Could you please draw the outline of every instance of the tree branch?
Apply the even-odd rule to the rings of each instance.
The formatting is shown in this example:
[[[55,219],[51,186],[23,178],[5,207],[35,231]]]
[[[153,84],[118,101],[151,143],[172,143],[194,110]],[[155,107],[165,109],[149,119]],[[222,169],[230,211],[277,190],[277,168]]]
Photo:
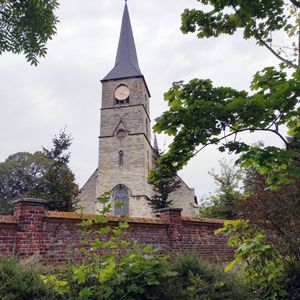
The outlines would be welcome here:
[[[286,149],[289,149],[289,144],[279,132],[275,130],[266,128],[244,128],[246,129],[237,130],[228,134],[223,136],[224,137],[219,138],[218,142],[219,142],[232,136],[243,132],[250,131],[265,131],[275,133],[284,143],[286,147]],[[217,144],[214,142],[208,142],[207,144],[203,145],[200,149],[193,153],[192,157],[193,157],[203,150],[205,148],[210,145]]]
[[[293,67],[291,68],[296,68],[297,66],[290,61],[286,59],[281,56],[270,46],[260,37],[254,32],[252,31],[253,36],[263,45],[275,56],[284,63],[288,66]],[[242,17],[239,13],[234,4],[232,4],[232,6],[235,12],[243,23],[244,25],[245,26],[246,26],[246,22],[244,21]],[[295,0],[289,0],[292,1],[297,1]]]
[[[300,2],[296,0],[290,0],[291,3],[297,7],[300,8]]]
[[[288,66],[293,67],[291,68],[296,68],[297,66],[297,65],[292,63],[292,62],[286,59],[281,56],[271,47],[263,40],[260,38],[256,37],[260,43],[261,43],[274,55],[280,60]]]
[[[12,21],[11,16],[10,16],[4,12],[0,10],[0,15],[2,15],[10,21]]]

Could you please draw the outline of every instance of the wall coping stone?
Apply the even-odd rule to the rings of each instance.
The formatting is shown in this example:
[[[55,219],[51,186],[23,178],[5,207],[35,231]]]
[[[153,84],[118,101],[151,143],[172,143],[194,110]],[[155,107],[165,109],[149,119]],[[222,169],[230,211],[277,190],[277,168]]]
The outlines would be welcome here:
[[[176,208],[168,207],[167,208],[163,208],[155,210],[158,212],[163,212],[167,211],[174,212],[180,212],[184,209],[180,208]]]
[[[224,222],[224,220],[222,219],[217,219],[205,218],[201,218],[185,217],[183,215],[182,220],[184,222],[195,222],[200,223],[217,224],[223,224]]]
[[[46,211],[45,213],[45,217],[51,219],[67,219],[71,220],[94,219],[100,215],[92,214],[84,214],[73,212],[68,212],[50,211]],[[167,221],[159,218],[135,218],[131,217],[131,218],[124,219],[129,223],[135,223],[154,224],[167,224]],[[122,217],[108,215],[106,216],[109,222],[110,221],[114,221],[116,222],[124,220]]]
[[[34,203],[41,204],[46,204],[50,202],[47,200],[35,198],[19,198],[12,201],[13,206],[14,205],[20,203],[29,203],[36,204]]]
[[[14,216],[4,215],[0,215],[0,224],[17,224],[17,221],[15,217]]]

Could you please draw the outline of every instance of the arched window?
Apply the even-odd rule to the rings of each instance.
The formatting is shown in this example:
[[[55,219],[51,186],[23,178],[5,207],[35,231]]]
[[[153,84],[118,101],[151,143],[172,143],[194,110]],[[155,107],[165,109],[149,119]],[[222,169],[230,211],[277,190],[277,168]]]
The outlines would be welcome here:
[[[113,196],[114,198],[114,215],[118,216],[123,215],[128,215],[129,213],[129,192],[126,186],[122,185],[117,185],[114,190]]]
[[[122,150],[120,150],[119,153],[119,166],[123,166],[124,164],[124,154]]]

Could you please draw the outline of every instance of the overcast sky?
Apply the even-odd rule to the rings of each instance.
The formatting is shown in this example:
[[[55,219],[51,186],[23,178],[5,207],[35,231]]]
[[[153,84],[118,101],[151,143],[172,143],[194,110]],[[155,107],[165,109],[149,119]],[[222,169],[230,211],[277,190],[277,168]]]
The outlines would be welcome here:
[[[100,81],[113,67],[116,54],[124,2],[120,0],[63,0],[57,13],[60,21],[57,34],[48,45],[48,53],[37,68],[29,65],[22,55],[3,54],[0,58],[0,129],[0,161],[4,161],[8,155],[21,151],[33,152],[41,149],[41,146],[51,147],[51,138],[66,126],[73,139],[71,150],[71,166],[81,187],[96,168],[98,160],[98,143],[100,115],[101,87]],[[253,40],[244,41],[239,34],[229,37],[198,40],[195,35],[183,35],[180,31],[180,15],[185,7],[195,7],[200,4],[195,0],[127,0],[141,69],[145,77],[152,95],[150,104],[152,121],[168,108],[163,99],[163,93],[169,89],[173,81],[184,80],[195,78],[212,79],[215,85],[225,85],[240,89],[247,89],[252,76],[258,70],[266,66],[274,64],[275,60],[266,50],[255,45]],[[213,168],[218,169],[218,160],[223,157],[214,149],[209,148],[193,159],[180,174],[187,184],[196,189],[196,194],[200,197],[214,191],[215,187],[211,178],[207,173]],[[165,136],[158,136],[160,148],[166,149],[168,140]]]

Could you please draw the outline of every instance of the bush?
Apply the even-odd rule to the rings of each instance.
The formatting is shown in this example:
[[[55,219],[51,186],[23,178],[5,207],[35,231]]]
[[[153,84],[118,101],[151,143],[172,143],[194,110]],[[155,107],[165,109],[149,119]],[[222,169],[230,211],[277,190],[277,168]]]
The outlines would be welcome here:
[[[28,265],[30,264],[23,262],[18,262],[16,258],[12,257],[6,257],[0,256],[0,300],[55,300],[59,299],[51,289],[43,283],[39,275],[38,274],[38,270],[34,267]]]
[[[216,231],[216,234],[223,233],[229,236],[227,243],[230,246],[235,247],[234,259],[226,266],[225,270],[229,271],[234,268],[238,268],[243,275],[246,283],[252,290],[264,299],[284,299],[287,294],[286,286],[289,280],[289,279],[286,275],[286,271],[283,261],[283,259],[279,252],[271,245],[267,243],[266,235],[263,230],[259,230],[254,227],[246,220],[234,220],[232,221],[225,221],[224,226]]]
[[[57,287],[61,286],[62,281],[68,283],[62,290],[65,296],[71,299],[106,300],[147,300],[145,299],[158,300],[163,299],[164,292],[161,283],[174,274],[169,270],[168,265],[163,258],[157,258],[152,255],[150,248],[139,249],[137,248],[121,256],[120,261],[112,260],[108,264],[105,260],[96,262],[96,261],[71,267],[69,274],[57,274],[52,278],[52,282]]]
[[[102,209],[94,220],[83,220],[80,224],[82,228],[83,242],[86,246],[80,250],[87,255],[85,259],[77,266],[70,266],[68,272],[42,276],[44,282],[49,285],[58,293],[67,299],[86,300],[162,300],[185,300],[244,299],[255,299],[248,297],[248,292],[221,269],[203,262],[197,256],[189,256],[181,258],[176,262],[170,264],[166,257],[158,257],[151,246],[141,248],[135,243],[126,240],[126,231],[129,226],[124,216],[115,226],[111,226],[106,215],[111,212],[110,194],[106,193],[98,199],[102,205]]]
[[[172,276],[165,258],[156,257],[151,246],[141,248],[135,243],[129,242],[124,238],[124,234],[129,226],[124,215],[116,226],[111,226],[106,215],[111,212],[110,193],[105,193],[98,200],[103,206],[94,220],[83,220],[81,224],[82,228],[83,243],[86,247],[79,249],[87,255],[84,260],[77,266],[70,266],[69,270],[66,274],[58,273],[42,277],[44,282],[51,286],[58,293],[64,295],[65,299],[84,299],[118,300],[123,299],[127,300],[162,299],[161,282]]]
[[[171,269],[177,273],[177,276],[170,279],[165,288],[165,295],[163,299],[168,300],[217,300],[233,299],[237,300],[241,299],[245,300],[248,299],[254,300],[255,298],[243,285],[240,279],[233,274],[226,274],[221,266],[209,263],[201,259],[195,255],[186,255],[181,257],[180,257],[172,264]]]

